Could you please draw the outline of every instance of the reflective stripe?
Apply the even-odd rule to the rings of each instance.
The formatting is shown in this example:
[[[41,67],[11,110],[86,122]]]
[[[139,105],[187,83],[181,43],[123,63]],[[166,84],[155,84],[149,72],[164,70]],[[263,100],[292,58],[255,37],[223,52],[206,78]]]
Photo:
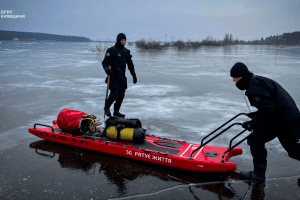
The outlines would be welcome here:
[[[190,148],[192,144],[190,144],[188,148],[179,156],[181,156],[186,153],[186,151]]]
[[[196,156],[194,158],[195,160],[196,158],[202,150],[204,146],[198,151],[198,152]]]

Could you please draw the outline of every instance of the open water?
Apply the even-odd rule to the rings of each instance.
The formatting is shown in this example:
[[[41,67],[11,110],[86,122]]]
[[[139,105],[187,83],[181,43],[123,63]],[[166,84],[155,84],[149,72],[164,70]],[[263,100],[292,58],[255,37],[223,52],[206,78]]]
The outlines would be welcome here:
[[[37,123],[51,125],[52,121],[63,108],[80,110],[99,117],[103,123],[103,111],[106,88],[104,81],[106,76],[101,63],[104,53],[91,52],[89,48],[94,48],[97,43],[59,43],[43,42],[31,43],[15,42],[5,43],[1,42],[0,47],[0,169],[0,199],[79,199],[142,198],[146,199],[159,198],[161,194],[182,195],[182,199],[196,199],[198,190],[207,192],[208,197],[212,195],[224,198],[236,197],[236,193],[226,187],[222,182],[222,175],[203,174],[199,177],[189,173],[180,172],[155,165],[151,165],[117,157],[46,142],[29,133],[27,129]],[[274,79],[286,89],[300,107],[300,55],[294,52],[280,50],[267,46],[251,46],[203,47],[197,50],[180,51],[171,49],[159,51],[143,51],[127,45],[132,54],[138,81],[136,85],[132,84],[132,77],[127,69],[128,87],[121,111],[128,118],[139,118],[144,128],[152,135],[195,143],[199,143],[203,137],[240,112],[248,113],[249,109],[243,93],[237,89],[228,72],[235,62],[244,62],[252,73]],[[238,171],[245,167],[251,169],[252,161],[247,144],[245,142],[240,145],[244,150],[243,155],[231,159],[238,164]],[[234,127],[212,142],[211,145],[228,146],[230,139],[241,130],[241,127]],[[277,152],[285,152],[276,139],[267,144]],[[216,186],[193,187],[190,183],[203,183],[217,181],[221,182]],[[235,122],[242,122],[249,119],[241,117]],[[42,148],[49,146],[49,151]],[[250,107],[252,112],[256,108]],[[224,190],[228,192],[217,193]]]

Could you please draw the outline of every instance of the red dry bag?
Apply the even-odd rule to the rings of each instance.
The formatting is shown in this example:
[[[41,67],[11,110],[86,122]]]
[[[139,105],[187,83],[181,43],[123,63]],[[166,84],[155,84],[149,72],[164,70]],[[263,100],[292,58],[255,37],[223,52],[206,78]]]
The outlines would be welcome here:
[[[89,115],[86,113],[81,111],[68,109],[69,108],[64,108],[63,111],[62,109],[58,115],[57,120],[58,127],[63,130],[70,132],[77,132],[80,130],[81,126],[82,117]]]

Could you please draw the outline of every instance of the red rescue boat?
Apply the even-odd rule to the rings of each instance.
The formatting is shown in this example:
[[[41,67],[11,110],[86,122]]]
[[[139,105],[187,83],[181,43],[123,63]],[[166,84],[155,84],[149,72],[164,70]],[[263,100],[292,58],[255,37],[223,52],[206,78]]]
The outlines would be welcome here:
[[[242,125],[239,123],[234,123],[222,131],[206,142],[204,142],[205,139],[213,134],[218,130],[240,115],[245,114],[241,113],[236,116],[224,124],[202,139],[201,144],[188,143],[183,141],[179,141],[147,135],[143,144],[136,144],[124,141],[117,141],[111,140],[105,137],[95,136],[88,136],[84,135],[76,136],[63,131],[58,127],[57,120],[53,120],[53,125],[51,126],[40,124],[35,124],[34,127],[29,128],[29,132],[43,139],[50,141],[78,147],[82,148],[134,159],[180,169],[192,171],[211,172],[216,172],[233,171],[237,169],[236,163],[228,161],[233,156],[239,155],[243,152],[242,148],[236,147],[238,145],[242,142],[247,139],[248,136],[233,146],[231,145],[233,140],[247,130],[244,130],[235,136],[230,142],[229,147],[223,147],[211,146],[205,145],[235,125]],[[39,128],[35,126],[44,126]]]

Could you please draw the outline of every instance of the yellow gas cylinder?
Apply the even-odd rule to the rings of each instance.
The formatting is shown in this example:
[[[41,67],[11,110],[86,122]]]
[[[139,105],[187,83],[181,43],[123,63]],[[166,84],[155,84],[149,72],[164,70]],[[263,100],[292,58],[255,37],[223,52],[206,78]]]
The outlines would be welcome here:
[[[110,139],[115,140],[119,140],[131,142],[136,143],[143,143],[145,139],[146,131],[145,129],[141,128],[124,128],[122,127],[120,128],[116,126],[108,126],[110,127],[106,128],[105,135]]]

